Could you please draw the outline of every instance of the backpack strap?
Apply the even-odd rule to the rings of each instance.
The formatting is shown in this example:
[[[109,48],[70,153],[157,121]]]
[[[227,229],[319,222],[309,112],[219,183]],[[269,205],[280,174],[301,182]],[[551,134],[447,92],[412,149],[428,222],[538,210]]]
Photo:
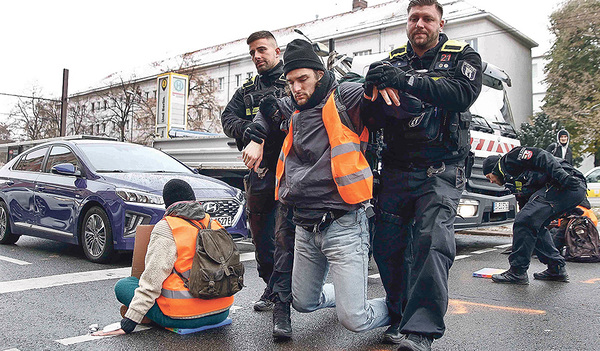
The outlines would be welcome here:
[[[182,281],[184,282],[184,286],[189,289],[189,271],[187,277],[185,276],[174,268],[173,267],[172,273],[174,273],[179,276]],[[197,225],[195,221],[190,220],[186,218],[180,217],[190,224],[198,229],[198,235],[201,229],[206,229],[202,222],[196,222],[198,223]]]
[[[347,112],[347,109],[341,98],[341,96],[339,92],[339,86],[335,88],[334,95],[334,100],[338,113],[343,124],[350,129],[353,133],[358,134]]]

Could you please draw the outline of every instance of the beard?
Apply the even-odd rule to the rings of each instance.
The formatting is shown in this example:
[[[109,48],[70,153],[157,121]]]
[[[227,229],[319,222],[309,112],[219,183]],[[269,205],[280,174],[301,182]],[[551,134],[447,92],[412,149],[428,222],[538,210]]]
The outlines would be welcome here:
[[[421,32],[412,34],[410,35],[409,40],[413,48],[424,49],[428,49],[434,47],[439,37],[439,31],[429,33],[425,33]],[[418,35],[422,35],[423,34],[427,35],[425,39],[419,38],[418,41],[414,38]]]

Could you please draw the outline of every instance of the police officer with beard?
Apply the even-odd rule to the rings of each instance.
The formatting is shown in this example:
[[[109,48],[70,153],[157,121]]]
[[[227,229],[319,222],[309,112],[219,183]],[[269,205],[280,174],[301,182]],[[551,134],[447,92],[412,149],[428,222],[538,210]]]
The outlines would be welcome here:
[[[251,57],[259,74],[246,82],[242,87],[237,90],[223,112],[221,118],[224,131],[227,136],[235,138],[240,151],[252,140],[262,143],[265,139],[264,154],[262,162],[256,171],[251,169],[245,180],[247,196],[247,210],[252,238],[256,251],[257,269],[261,278],[268,284],[271,276],[274,268],[274,245],[275,220],[277,209],[274,192],[275,186],[275,169],[285,134],[279,130],[275,130],[267,134],[263,127],[252,121],[259,109],[260,101],[267,96],[282,97],[287,82],[283,76],[283,65],[280,59],[280,50],[272,33],[265,31],[259,31],[251,34],[247,40]],[[261,297],[254,305],[254,310],[263,311],[272,309],[273,304],[270,300],[271,290],[267,285]]]
[[[465,162],[470,149],[469,126],[470,116],[467,110],[479,95],[482,84],[482,64],[479,54],[463,42],[450,40],[441,31],[444,25],[442,6],[436,0],[411,0],[408,6],[407,31],[409,43],[391,52],[388,60],[373,63],[366,76],[365,89],[365,102],[361,115],[370,131],[383,128],[385,147],[382,158],[381,190],[378,196],[376,228],[373,253],[386,291],[392,324],[384,333],[384,341],[401,345],[399,350],[430,350],[433,339],[440,338],[445,330],[444,318],[448,304],[448,273],[456,253],[454,230],[456,211],[466,181]]]

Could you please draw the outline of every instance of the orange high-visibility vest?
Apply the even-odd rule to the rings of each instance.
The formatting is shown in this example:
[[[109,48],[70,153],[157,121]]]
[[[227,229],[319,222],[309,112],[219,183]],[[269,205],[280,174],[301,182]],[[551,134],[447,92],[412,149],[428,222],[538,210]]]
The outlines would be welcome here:
[[[199,317],[216,314],[225,311],[231,307],[234,300],[234,296],[206,300],[193,297],[185,286],[183,281],[176,273],[172,272],[163,283],[161,295],[156,301],[161,311],[167,316],[177,318],[194,317]],[[166,216],[165,219],[171,228],[177,249],[177,259],[174,266],[175,270],[184,276],[188,275],[191,268],[195,252],[198,229],[190,224],[184,219],[170,216]],[[223,227],[216,221],[210,221],[210,217],[208,214],[201,222],[193,221],[201,227],[206,228],[210,222],[210,229],[218,229]]]
[[[578,205],[577,208],[581,209],[583,212],[582,216],[588,217],[593,223],[596,227],[598,224],[598,220],[596,216],[592,210],[590,209],[588,209],[580,205]],[[560,227],[562,223],[563,218],[559,218],[558,221],[558,226]]]
[[[334,95],[332,92],[322,110],[322,117],[327,133],[331,149],[331,167],[333,179],[342,198],[347,204],[357,204],[372,198],[373,184],[373,176],[369,165],[363,153],[368,142],[369,134],[367,128],[363,128],[360,137],[341,122],[334,99]],[[276,187],[275,192],[276,200],[279,200],[279,187],[285,166],[285,160],[293,144],[293,127],[290,120],[289,131],[284,141],[276,169]]]

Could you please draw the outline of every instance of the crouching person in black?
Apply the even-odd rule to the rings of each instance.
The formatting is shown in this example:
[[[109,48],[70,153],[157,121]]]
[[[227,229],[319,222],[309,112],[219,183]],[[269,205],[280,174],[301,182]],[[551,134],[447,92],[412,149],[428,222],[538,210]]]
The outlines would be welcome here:
[[[567,162],[553,157],[550,153],[538,148],[528,147],[516,147],[503,156],[493,155],[486,158],[483,164],[483,173],[494,184],[503,185],[516,195],[520,210],[516,216],[513,228],[512,252],[509,257],[510,269],[502,273],[493,275],[492,280],[497,283],[528,284],[529,280],[527,274],[532,254],[535,251],[540,261],[549,267],[541,273],[534,273],[534,279],[569,282],[564,259],[554,245],[550,233],[546,227],[553,219],[574,208],[584,200],[586,192],[585,177]]]

